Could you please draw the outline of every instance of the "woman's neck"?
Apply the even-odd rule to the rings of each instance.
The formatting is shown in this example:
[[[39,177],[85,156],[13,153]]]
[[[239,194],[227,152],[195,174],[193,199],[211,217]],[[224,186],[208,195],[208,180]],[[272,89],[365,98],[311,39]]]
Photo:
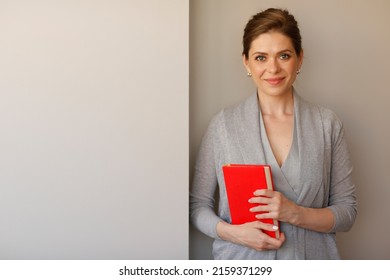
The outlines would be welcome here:
[[[258,96],[259,104],[261,111],[263,115],[272,115],[274,116],[289,115],[293,114],[294,110],[294,104],[293,93],[291,89],[291,92],[281,95],[274,96],[265,94],[264,93],[258,92]]]

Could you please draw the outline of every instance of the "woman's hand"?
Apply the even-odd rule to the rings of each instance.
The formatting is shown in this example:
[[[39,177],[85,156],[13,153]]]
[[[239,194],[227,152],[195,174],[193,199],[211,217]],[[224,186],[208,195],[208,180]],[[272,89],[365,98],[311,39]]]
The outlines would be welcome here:
[[[259,219],[264,219],[269,218],[276,219],[282,222],[286,222],[292,224],[296,224],[297,217],[299,210],[299,206],[293,202],[287,199],[282,193],[275,191],[263,189],[264,190],[258,190],[254,192],[255,197],[252,197],[248,202],[256,204],[260,204],[262,205],[257,205],[250,209],[251,212],[259,212],[255,217]]]
[[[232,225],[225,222],[219,222],[217,225],[217,233],[222,239],[241,245],[249,247],[258,251],[267,250],[276,250],[280,248],[285,241],[285,237],[283,233],[281,233],[279,239],[273,238],[262,232],[262,230],[275,231],[279,228],[272,225],[264,223],[260,221],[254,221],[256,222],[251,222],[240,225]]]
[[[258,212],[255,218],[262,219],[270,218],[272,219],[276,219],[282,222],[286,222],[295,226],[319,232],[330,232],[334,226],[335,220],[333,213],[329,208],[309,208],[300,206],[286,198],[282,193],[270,190],[258,190],[254,192],[255,197],[250,198],[249,202],[256,204],[249,210],[252,212]]]

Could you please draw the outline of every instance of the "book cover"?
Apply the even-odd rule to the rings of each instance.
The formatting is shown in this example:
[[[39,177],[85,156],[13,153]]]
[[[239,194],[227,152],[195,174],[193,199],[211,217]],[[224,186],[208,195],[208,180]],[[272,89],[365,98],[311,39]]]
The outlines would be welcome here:
[[[274,189],[273,185],[271,167],[268,165],[258,165],[236,164],[228,164],[223,167],[223,171],[225,182],[232,223],[233,224],[241,224],[258,220],[255,216],[260,212],[253,213],[248,210],[256,205],[247,201],[252,197],[254,197],[254,192],[259,189]],[[278,226],[279,228],[279,222],[274,219],[261,219],[260,221]],[[262,231],[274,238],[279,238],[279,230],[275,231]]]

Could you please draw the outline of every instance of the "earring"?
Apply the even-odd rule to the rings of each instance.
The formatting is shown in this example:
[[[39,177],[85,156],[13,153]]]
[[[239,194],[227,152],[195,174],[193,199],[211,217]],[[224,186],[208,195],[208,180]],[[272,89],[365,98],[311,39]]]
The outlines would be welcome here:
[[[301,70],[299,69],[296,73],[298,76],[300,74]]]
[[[252,75],[249,71],[247,74],[248,77],[252,77]]]

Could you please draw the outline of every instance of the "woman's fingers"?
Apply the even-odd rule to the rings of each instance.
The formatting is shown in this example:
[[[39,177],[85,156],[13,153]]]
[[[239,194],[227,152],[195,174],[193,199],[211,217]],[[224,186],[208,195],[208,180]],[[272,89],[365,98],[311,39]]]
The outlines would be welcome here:
[[[285,240],[284,237],[277,239],[269,236],[263,232],[263,230],[274,231],[278,229],[272,225],[260,222],[261,221],[255,221],[238,226],[241,227],[243,231],[240,239],[242,244],[255,249],[259,251],[264,250],[272,250],[279,249],[282,245]]]
[[[279,239],[273,238],[271,238],[268,242],[270,249],[279,249],[281,246],[285,241],[285,237],[284,233],[281,233],[279,237]]]
[[[279,204],[275,203],[270,203],[272,204],[263,204],[255,206],[249,209],[249,211],[253,213],[257,213],[257,214],[256,218],[260,219],[265,218],[271,218],[278,219],[279,214],[280,212],[280,208]]]
[[[260,190],[256,190],[254,193],[255,196],[259,196],[272,197],[275,195],[276,191],[265,189],[258,189]]]
[[[269,231],[274,231],[278,230],[278,227],[274,225],[268,223],[264,223],[260,221],[256,221],[252,222],[254,227],[258,229]]]
[[[260,196],[255,196],[257,197],[253,197],[249,199],[250,204],[251,203],[264,204],[269,204],[273,199],[268,197]]]
[[[256,196],[249,199],[249,202],[254,204],[254,206],[248,210],[251,212],[258,213],[256,218],[261,219],[270,218],[275,219],[279,219],[282,207],[282,202],[283,198],[281,193],[275,191],[269,190],[258,190],[253,194],[261,196]]]

